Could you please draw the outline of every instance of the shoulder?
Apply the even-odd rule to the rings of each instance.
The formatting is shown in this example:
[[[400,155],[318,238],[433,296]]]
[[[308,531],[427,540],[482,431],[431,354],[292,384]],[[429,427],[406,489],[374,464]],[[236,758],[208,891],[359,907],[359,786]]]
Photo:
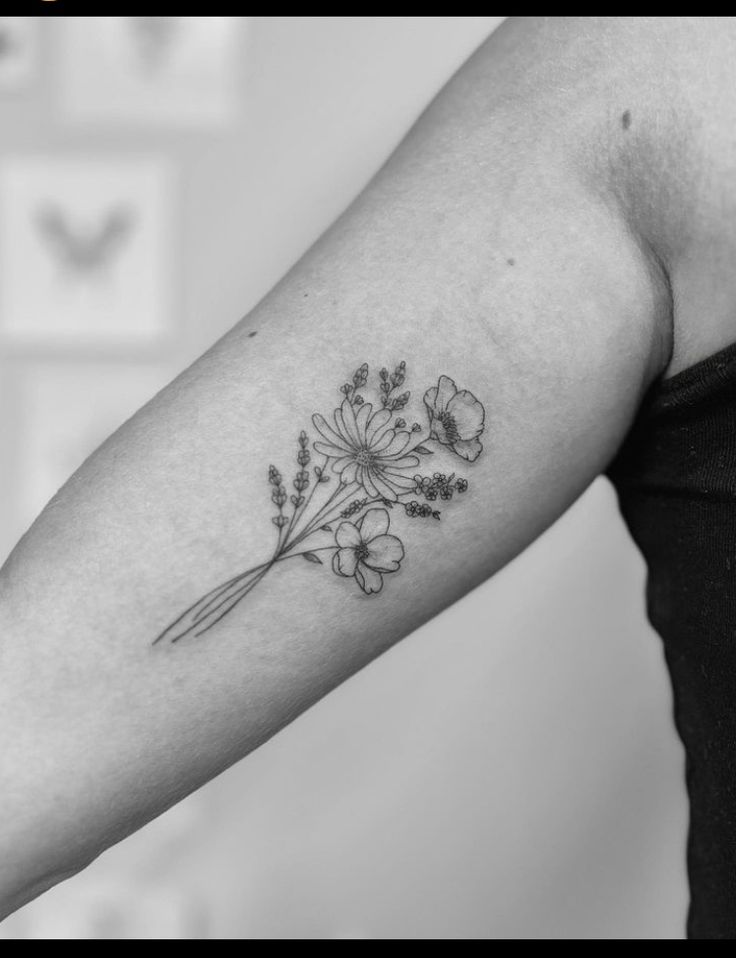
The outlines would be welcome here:
[[[594,186],[616,206],[669,287],[671,310],[671,340],[666,374],[673,374],[736,341],[736,178],[736,18],[605,18],[577,26],[572,22],[568,26],[588,52],[578,54],[579,59],[595,59],[598,65],[589,71],[590,91],[583,109],[582,142],[575,159]]]
[[[554,17],[507,19],[464,66],[420,122],[398,155],[415,178],[402,203],[427,191],[432,203],[449,181],[453,210],[446,214],[462,239],[472,216],[487,216],[491,240],[507,241],[520,223],[532,243],[555,231],[563,248],[577,249],[570,236],[584,233],[595,263],[585,262],[589,275],[595,268],[619,276],[620,289],[631,285],[622,250],[638,255],[652,279],[630,292],[633,299],[655,303],[653,308],[635,310],[647,328],[640,341],[651,351],[650,378],[674,373],[736,340],[736,117],[736,18]]]
[[[736,18],[597,17],[551,18],[509,18],[490,40],[473,73],[484,80],[472,94],[500,116],[506,141],[519,147],[519,161],[540,178],[550,177],[560,161],[580,184],[581,194],[597,196],[634,236],[662,288],[662,373],[674,373],[736,340],[736,107]]]

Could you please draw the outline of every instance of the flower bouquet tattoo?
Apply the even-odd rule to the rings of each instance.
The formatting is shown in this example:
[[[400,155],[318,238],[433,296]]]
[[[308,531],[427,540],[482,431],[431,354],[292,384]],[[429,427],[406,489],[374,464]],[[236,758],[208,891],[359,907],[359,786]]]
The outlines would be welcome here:
[[[430,443],[441,444],[465,462],[474,462],[481,453],[485,414],[483,406],[469,390],[458,390],[453,380],[444,375],[424,394],[425,422],[406,423],[405,412],[411,394],[404,390],[407,364],[400,362],[393,373],[381,368],[374,389],[369,386],[369,365],[362,364],[341,388],[343,399],[330,422],[318,413],[311,418],[319,437],[312,444],[305,430],[298,437],[293,493],[289,493],[281,473],[273,464],[268,471],[271,499],[277,511],[272,520],[277,532],[277,544],[270,558],[214,588],[186,610],[157,637],[154,643],[203,635],[240,603],[277,564],[297,558],[319,566],[330,560],[334,574],[353,581],[368,596],[381,592],[384,576],[397,571],[405,555],[402,540],[391,531],[391,510],[402,505],[404,517],[441,519],[441,505],[468,490],[468,481],[454,472],[423,474],[419,468],[421,460],[431,455]],[[365,398],[373,392],[374,403]]]

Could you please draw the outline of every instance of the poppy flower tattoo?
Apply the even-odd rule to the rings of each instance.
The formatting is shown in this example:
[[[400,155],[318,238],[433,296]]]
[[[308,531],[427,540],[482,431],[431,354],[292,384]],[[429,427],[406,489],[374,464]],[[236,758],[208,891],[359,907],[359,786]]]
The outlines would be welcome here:
[[[441,376],[437,386],[431,388],[425,393],[424,400],[430,419],[430,431],[431,437],[441,443],[449,446],[457,455],[471,462],[477,459],[483,448],[478,437],[483,433],[485,412],[483,406],[469,390],[458,390],[453,380],[446,376]]]
[[[214,588],[185,610],[157,636],[153,644],[204,635],[241,602],[275,566],[295,558],[322,567],[331,556],[331,569],[341,579],[353,581],[358,595],[375,596],[383,590],[384,576],[398,572],[406,554],[402,540],[392,532],[389,510],[399,507],[404,518],[441,519],[438,501],[443,505],[469,489],[468,479],[453,472],[424,474],[417,470],[423,458],[445,450],[472,464],[484,449],[480,441],[485,425],[485,411],[481,402],[468,389],[458,389],[454,381],[445,375],[423,395],[427,421],[408,424],[402,412],[410,402],[411,392],[402,391],[406,378],[406,363],[400,362],[391,374],[387,368],[380,369],[374,388],[369,387],[369,366],[363,363],[340,389],[343,398],[329,420],[317,413],[311,419],[319,437],[313,443],[303,429],[298,437],[292,493],[288,492],[282,473],[272,464],[267,471],[271,499],[276,511],[271,520],[276,529],[277,542],[272,556]],[[372,392],[371,401],[363,394]]]

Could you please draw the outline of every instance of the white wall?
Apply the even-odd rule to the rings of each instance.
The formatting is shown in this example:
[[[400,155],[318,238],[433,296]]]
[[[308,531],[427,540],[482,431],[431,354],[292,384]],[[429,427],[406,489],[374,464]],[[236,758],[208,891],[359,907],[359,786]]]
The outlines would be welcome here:
[[[512,566],[343,686],[264,748],[70,881],[0,925],[0,937],[293,937],[528,937],[573,938],[682,937],[685,911],[684,850],[686,821],[681,752],[672,728],[670,696],[659,643],[643,617],[643,568],[618,518],[610,488],[600,480],[572,511]],[[42,23],[40,75],[28,91],[0,99],[0,156],[29,152],[159,152],[173,162],[178,238],[172,251],[175,335],[157,351],[116,357],[142,378],[176,372],[253,305],[363,185],[426,101],[501,18],[284,18],[250,19],[242,56],[240,119],[224,132],[76,126],[63,121],[57,95],[59,22]],[[28,414],[28,382],[37,368],[37,352],[0,345],[0,553],[7,552],[22,526],[23,468],[44,416]],[[78,364],[106,373],[100,351],[81,346],[64,352],[42,351],[50,376]],[[89,435],[88,411],[77,405],[70,437]],[[69,448],[70,463],[87,450]]]

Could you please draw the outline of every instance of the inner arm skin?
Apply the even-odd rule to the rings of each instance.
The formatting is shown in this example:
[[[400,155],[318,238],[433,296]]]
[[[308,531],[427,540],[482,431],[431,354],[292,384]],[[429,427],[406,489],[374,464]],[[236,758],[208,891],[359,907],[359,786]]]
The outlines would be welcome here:
[[[341,682],[506,564],[563,512],[607,465],[625,434],[644,390],[667,365],[671,347],[669,291],[658,260],[631,221],[621,197],[627,186],[619,116],[627,108],[640,120],[652,108],[648,88],[624,77],[614,86],[605,27],[593,47],[582,42],[590,27],[525,20],[503,26],[451,81],[368,188],[252,313],[110,438],[64,486],[16,548],[0,574],[0,910],[7,914],[253,750]],[[408,422],[422,415],[421,395],[445,373],[485,404],[484,452],[475,464],[453,463],[471,485],[436,521],[412,521],[393,509],[407,556],[379,595],[368,596],[326,567],[296,560],[274,569],[238,607],[201,638],[151,645],[168,623],[209,589],[272,554],[275,538],[266,472],[273,462],[290,480],[299,430],[317,439],[310,416],[332,411],[342,398],[337,389],[361,363],[392,367],[407,362]],[[422,463],[421,472],[448,467],[437,455]]]

